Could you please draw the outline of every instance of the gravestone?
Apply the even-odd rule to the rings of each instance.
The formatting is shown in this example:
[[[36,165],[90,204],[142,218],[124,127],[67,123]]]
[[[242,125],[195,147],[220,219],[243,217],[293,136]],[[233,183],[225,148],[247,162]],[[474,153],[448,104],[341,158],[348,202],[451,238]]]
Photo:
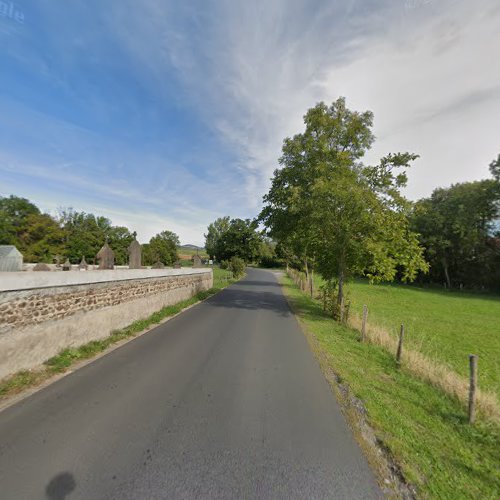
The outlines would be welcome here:
[[[61,267],[61,263],[62,257],[60,255],[56,255],[53,260],[56,265],[56,268],[60,268]]]
[[[192,258],[194,268],[198,268],[203,267],[201,259],[199,255],[194,255]]]
[[[141,260],[142,248],[138,241],[134,239],[128,248],[129,262],[129,269],[141,269]]]
[[[86,261],[84,256],[83,256],[81,261],[78,267],[79,267],[79,270],[83,271],[88,269],[88,265]]]
[[[23,255],[19,252],[15,246],[11,245],[0,245],[0,272],[15,272],[23,270]]]
[[[38,272],[50,272],[51,270],[51,269],[47,264],[43,263],[38,263],[33,267],[33,271]]]
[[[181,266],[181,263],[182,262],[178,261],[174,263],[174,269],[179,269],[183,266]]]
[[[70,271],[71,269],[71,264],[68,258],[64,263],[62,267],[62,270],[65,271]]]
[[[165,265],[161,262],[160,261],[156,262],[156,263],[152,265],[152,269],[164,269],[165,267]]]
[[[98,269],[103,270],[110,270],[114,269],[114,253],[110,247],[107,240],[102,248],[101,248],[96,257],[99,263]]]

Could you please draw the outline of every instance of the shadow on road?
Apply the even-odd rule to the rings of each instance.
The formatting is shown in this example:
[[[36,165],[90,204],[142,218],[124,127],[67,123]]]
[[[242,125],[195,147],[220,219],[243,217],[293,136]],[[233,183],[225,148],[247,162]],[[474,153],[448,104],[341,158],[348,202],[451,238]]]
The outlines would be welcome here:
[[[45,491],[46,495],[49,500],[65,500],[68,495],[76,488],[76,482],[72,474],[68,472],[62,472],[51,479],[47,486]]]
[[[270,287],[274,287],[279,288],[280,284],[276,282],[266,281],[245,280],[242,281],[237,284],[240,286],[253,286]]]
[[[282,294],[277,292],[243,290],[240,288],[228,288],[205,303],[214,307],[243,309],[250,310],[265,310],[272,311],[282,316],[286,317],[291,314],[288,304]],[[245,281],[240,284],[245,285],[249,283]]]

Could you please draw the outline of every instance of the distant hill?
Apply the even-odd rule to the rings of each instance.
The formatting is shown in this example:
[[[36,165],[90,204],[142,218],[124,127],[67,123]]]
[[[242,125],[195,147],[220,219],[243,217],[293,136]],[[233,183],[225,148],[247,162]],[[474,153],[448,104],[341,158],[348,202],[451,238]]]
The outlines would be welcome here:
[[[192,256],[197,254],[204,259],[208,257],[204,248],[191,244],[185,244],[187,245],[182,245],[178,247],[178,252],[180,260],[190,260]]]
[[[194,250],[204,251],[204,249],[203,247],[199,247],[195,245],[191,244],[180,245],[179,249]]]

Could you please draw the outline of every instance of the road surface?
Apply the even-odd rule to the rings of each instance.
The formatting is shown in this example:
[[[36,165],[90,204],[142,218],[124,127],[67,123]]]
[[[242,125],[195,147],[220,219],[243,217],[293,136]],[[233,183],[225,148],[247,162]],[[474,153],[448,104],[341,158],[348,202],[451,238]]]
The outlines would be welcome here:
[[[249,498],[350,498],[379,498],[381,494],[367,463],[344,421],[334,397],[285,299],[273,273],[250,269],[245,279],[146,334],[115,350],[0,413],[0,499],[5,500],[44,499],[56,500],[71,499]]]

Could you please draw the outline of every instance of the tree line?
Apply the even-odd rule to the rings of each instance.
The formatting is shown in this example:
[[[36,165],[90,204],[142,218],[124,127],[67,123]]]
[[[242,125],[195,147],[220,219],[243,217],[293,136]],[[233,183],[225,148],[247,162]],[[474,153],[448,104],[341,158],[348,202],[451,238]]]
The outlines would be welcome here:
[[[269,191],[264,197],[262,210],[256,219],[219,218],[210,224],[205,235],[205,248],[211,259],[225,264],[235,258],[269,267],[288,264],[304,272],[308,281],[316,271],[324,278],[328,290],[334,294],[338,305],[343,302],[345,281],[363,275],[373,281],[418,281],[454,287],[500,289],[500,155],[490,165],[491,178],[435,189],[431,196],[412,203],[401,194],[407,183],[407,171],[419,155],[407,152],[389,153],[375,165],[365,165],[362,159],[373,143],[373,113],[351,111],[343,97],[329,105],[319,103],[304,115],[305,131],[284,140],[278,168],[274,173]],[[23,254],[26,262],[52,262],[56,254],[77,264],[84,256],[91,263],[106,239],[115,252],[116,264],[123,265],[128,261],[127,250],[136,235],[124,226],[113,226],[108,218],[70,209],[60,210],[56,217],[43,213],[31,201],[14,195],[0,199],[0,244],[14,244]],[[169,266],[178,259],[179,239],[175,233],[165,230],[151,238],[143,247],[143,265],[159,262]]]
[[[410,218],[412,227],[419,235],[419,239],[425,250],[425,258],[429,263],[429,274],[419,276],[419,281],[445,284],[448,288],[465,286],[475,288],[500,289],[500,155],[490,165],[491,178],[473,182],[455,184],[448,188],[436,188],[430,197],[421,199],[415,203]]]
[[[325,288],[334,295],[338,310],[344,298],[344,286],[347,279],[363,276],[375,281],[429,282],[450,287],[485,287],[491,289],[500,289],[500,156],[490,164],[491,178],[435,189],[431,196],[413,203],[403,196],[402,190],[407,184],[407,171],[419,155],[407,152],[389,153],[375,165],[365,165],[362,159],[375,140],[372,130],[373,112],[358,112],[347,109],[345,98],[340,98],[329,106],[322,102],[308,110],[304,117],[305,131],[284,140],[278,168],[274,173],[269,191],[264,197],[263,209],[255,220],[220,218],[209,225],[205,237],[206,250],[213,259],[224,260],[236,255],[247,262],[255,261],[274,265],[285,263],[304,272],[307,280],[311,281],[313,272],[318,272],[326,282]]]
[[[278,257],[276,253],[276,244],[260,230],[258,220],[244,219],[231,219],[228,215],[217,219],[208,226],[205,236],[205,249],[210,258],[218,262],[228,262],[235,257],[240,259],[246,263],[254,262],[266,267],[281,266],[282,262]]]
[[[33,203],[26,199],[12,195],[8,197],[0,197],[0,245],[15,245],[23,255],[25,262],[39,262],[52,263],[56,257],[67,259],[72,263],[78,263],[84,258],[91,264],[106,240],[115,252],[115,265],[126,265],[128,261],[128,247],[136,237],[136,233],[123,226],[115,226],[105,217],[64,208],[55,216],[44,213]],[[175,233],[165,230],[151,238],[149,243],[142,245],[142,255],[143,265],[154,265],[157,261],[169,266],[178,260],[177,248],[179,244],[179,238]]]

